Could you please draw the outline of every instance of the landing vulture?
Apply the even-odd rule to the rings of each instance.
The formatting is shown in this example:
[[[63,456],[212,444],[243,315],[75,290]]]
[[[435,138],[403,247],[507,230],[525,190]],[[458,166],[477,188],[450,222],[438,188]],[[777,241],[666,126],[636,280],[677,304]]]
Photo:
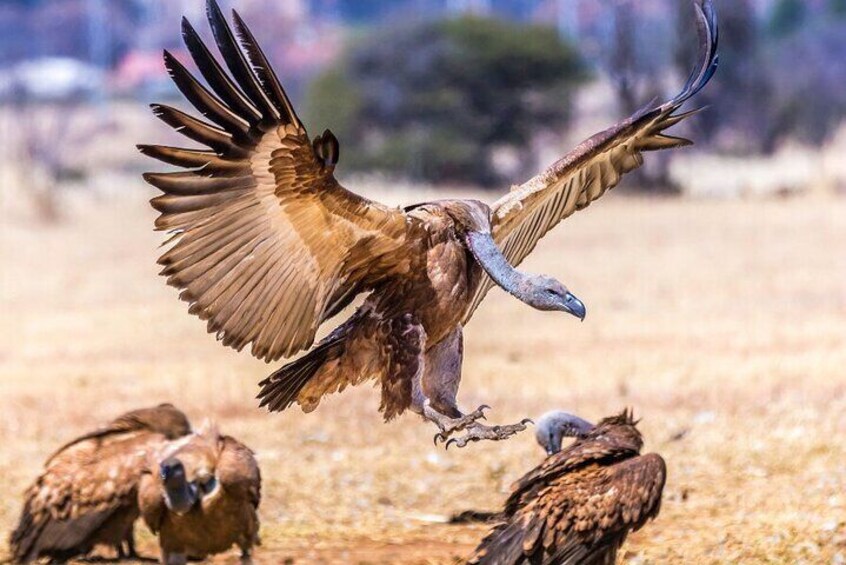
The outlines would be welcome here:
[[[490,427],[479,424],[485,406],[465,415],[456,404],[462,364],[462,329],[494,284],[536,309],[566,312],[583,320],[586,308],[564,285],[550,277],[526,274],[515,269],[550,229],[618,184],[624,174],[642,165],[643,152],[685,146],[691,142],[662,133],[694,112],[677,113],[684,103],[706,85],[716,68],[717,27],[710,0],[695,0],[699,42],[699,63],[679,95],[663,104],[652,104],[588,140],[540,174],[490,205],[474,200],[440,200],[397,209],[366,199],[342,187],[333,175],[340,156],[339,142],[329,130],[311,139],[256,40],[238,14],[233,11],[234,34],[214,0],[208,0],[208,17],[223,64],[213,55],[187,20],[182,23],[183,37],[204,84],[167,51],[164,64],[183,95],[202,115],[198,118],[166,105],[153,104],[154,115],[205,149],[140,145],[141,152],[185,171],[145,174],[145,179],[164,193],[151,201],[160,214],[155,227],[171,234],[167,251],[159,258],[162,274],[223,344],[240,350],[249,345],[254,356],[270,362],[308,350],[304,356],[284,366],[261,383],[261,405],[278,412],[296,403],[306,412],[314,410],[324,395],[372,380],[381,387],[381,410],[387,421],[410,409],[438,426],[437,441],[462,431],[454,440],[459,447],[480,439],[504,439],[525,428],[523,424]],[[367,298],[353,315],[312,348],[319,327],[362,294]]]
[[[227,550],[235,544],[240,548],[244,559],[249,558],[252,547],[258,543],[259,519],[257,513],[260,500],[261,482],[259,468],[252,451],[233,437],[221,435],[214,424],[206,423],[197,433],[172,442],[150,458],[139,489],[139,505],[144,521],[153,532],[158,534],[161,551],[161,562],[170,565],[183,565],[190,559],[201,559]]]
[[[538,425],[548,433],[538,437],[549,452],[554,452],[541,465],[517,481],[503,511],[502,520],[481,543],[470,563],[481,565],[512,565],[521,564],[556,565],[595,565],[616,563],[616,555],[630,531],[636,531],[659,513],[666,472],[664,460],[657,454],[640,455],[643,441],[630,412],[624,412],[616,416],[606,418],[593,428],[580,419],[562,413],[556,421]],[[580,438],[559,453],[561,437],[574,436]]]
[[[86,434],[64,445],[48,459],[43,472],[27,490],[20,520],[9,541],[14,561],[25,563],[44,557],[59,561],[89,553],[99,544],[113,546],[120,557],[135,557],[133,526],[139,515],[137,500],[138,485],[147,455],[169,441],[190,434],[190,425],[184,414],[169,404],[127,412],[102,428]]]

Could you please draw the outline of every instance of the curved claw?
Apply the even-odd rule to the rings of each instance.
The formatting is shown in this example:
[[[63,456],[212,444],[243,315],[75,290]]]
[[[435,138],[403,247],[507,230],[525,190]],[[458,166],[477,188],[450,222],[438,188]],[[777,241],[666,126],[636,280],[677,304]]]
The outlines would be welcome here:
[[[434,435],[433,442],[435,446],[438,446],[439,441],[442,442],[446,442],[448,437],[441,432]]]
[[[520,423],[522,425],[530,424],[535,425],[535,423],[532,419],[528,418],[524,418]]]
[[[447,441],[445,445],[445,450],[448,450],[451,444],[452,445],[453,443],[457,444],[458,442],[458,440],[454,438],[452,438]]]
[[[477,408],[476,412],[479,413],[479,418],[483,420],[487,420],[486,416],[484,412],[486,410],[491,410],[491,406],[484,404]]]

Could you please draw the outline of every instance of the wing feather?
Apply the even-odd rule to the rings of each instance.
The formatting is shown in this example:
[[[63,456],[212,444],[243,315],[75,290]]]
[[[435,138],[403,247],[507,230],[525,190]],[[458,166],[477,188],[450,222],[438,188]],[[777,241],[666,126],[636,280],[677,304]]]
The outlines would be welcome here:
[[[662,134],[664,130],[693,115],[696,111],[676,114],[683,104],[703,88],[717,68],[718,27],[711,0],[695,0],[697,29],[699,38],[699,52],[697,65],[680,93],[673,99],[660,105],[650,104],[616,125],[590,138],[538,176],[515,188],[492,206],[492,235],[511,264],[517,266],[530,254],[540,239],[562,220],[587,206],[619,183],[623,175],[641,166],[643,162],[642,152],[682,147],[693,143],[688,140]],[[487,274],[483,274],[464,317],[465,325],[494,283]]]
[[[187,48],[208,86],[204,85],[166,51],[165,64],[181,92],[212,124],[165,105],[153,105],[155,115],[185,136],[208,147],[211,151],[144,145],[138,148],[145,154],[189,171],[146,174],[145,179],[164,193],[150,202],[160,214],[155,227],[174,233],[159,261],[169,284],[181,289],[180,298],[190,304],[188,311],[206,321],[208,329],[226,345],[239,350],[250,344],[253,355],[270,361],[311,347],[318,326],[336,310],[338,298],[368,291],[392,274],[393,257],[402,257],[407,218],[400,212],[361,197],[341,187],[332,175],[338,152],[334,136],[327,132],[312,143],[260,47],[242,19],[234,13],[236,38],[214,0],[208,2],[207,15],[227,73],[186,20],[181,24]]]

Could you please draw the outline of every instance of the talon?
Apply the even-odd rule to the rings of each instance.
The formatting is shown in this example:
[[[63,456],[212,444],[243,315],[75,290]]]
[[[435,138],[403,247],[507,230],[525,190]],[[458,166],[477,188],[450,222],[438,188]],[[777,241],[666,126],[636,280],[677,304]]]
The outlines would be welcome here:
[[[445,445],[445,450],[448,450],[451,444],[456,443],[457,445],[458,441],[454,438],[449,440],[448,440]]]
[[[479,419],[484,420],[488,420],[484,412],[485,410],[489,410],[492,408],[488,405],[484,404],[480,406],[470,415],[474,420]]]
[[[520,422],[522,426],[523,425],[530,424],[535,425],[534,421],[532,419],[528,418],[525,418]]]

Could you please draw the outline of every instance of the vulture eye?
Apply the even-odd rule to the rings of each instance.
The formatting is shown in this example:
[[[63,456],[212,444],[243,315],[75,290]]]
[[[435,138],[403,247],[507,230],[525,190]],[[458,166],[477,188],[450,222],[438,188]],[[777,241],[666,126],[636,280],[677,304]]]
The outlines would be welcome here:
[[[207,495],[213,491],[214,491],[217,485],[217,478],[213,475],[206,479],[198,485],[200,491],[203,496]]]

